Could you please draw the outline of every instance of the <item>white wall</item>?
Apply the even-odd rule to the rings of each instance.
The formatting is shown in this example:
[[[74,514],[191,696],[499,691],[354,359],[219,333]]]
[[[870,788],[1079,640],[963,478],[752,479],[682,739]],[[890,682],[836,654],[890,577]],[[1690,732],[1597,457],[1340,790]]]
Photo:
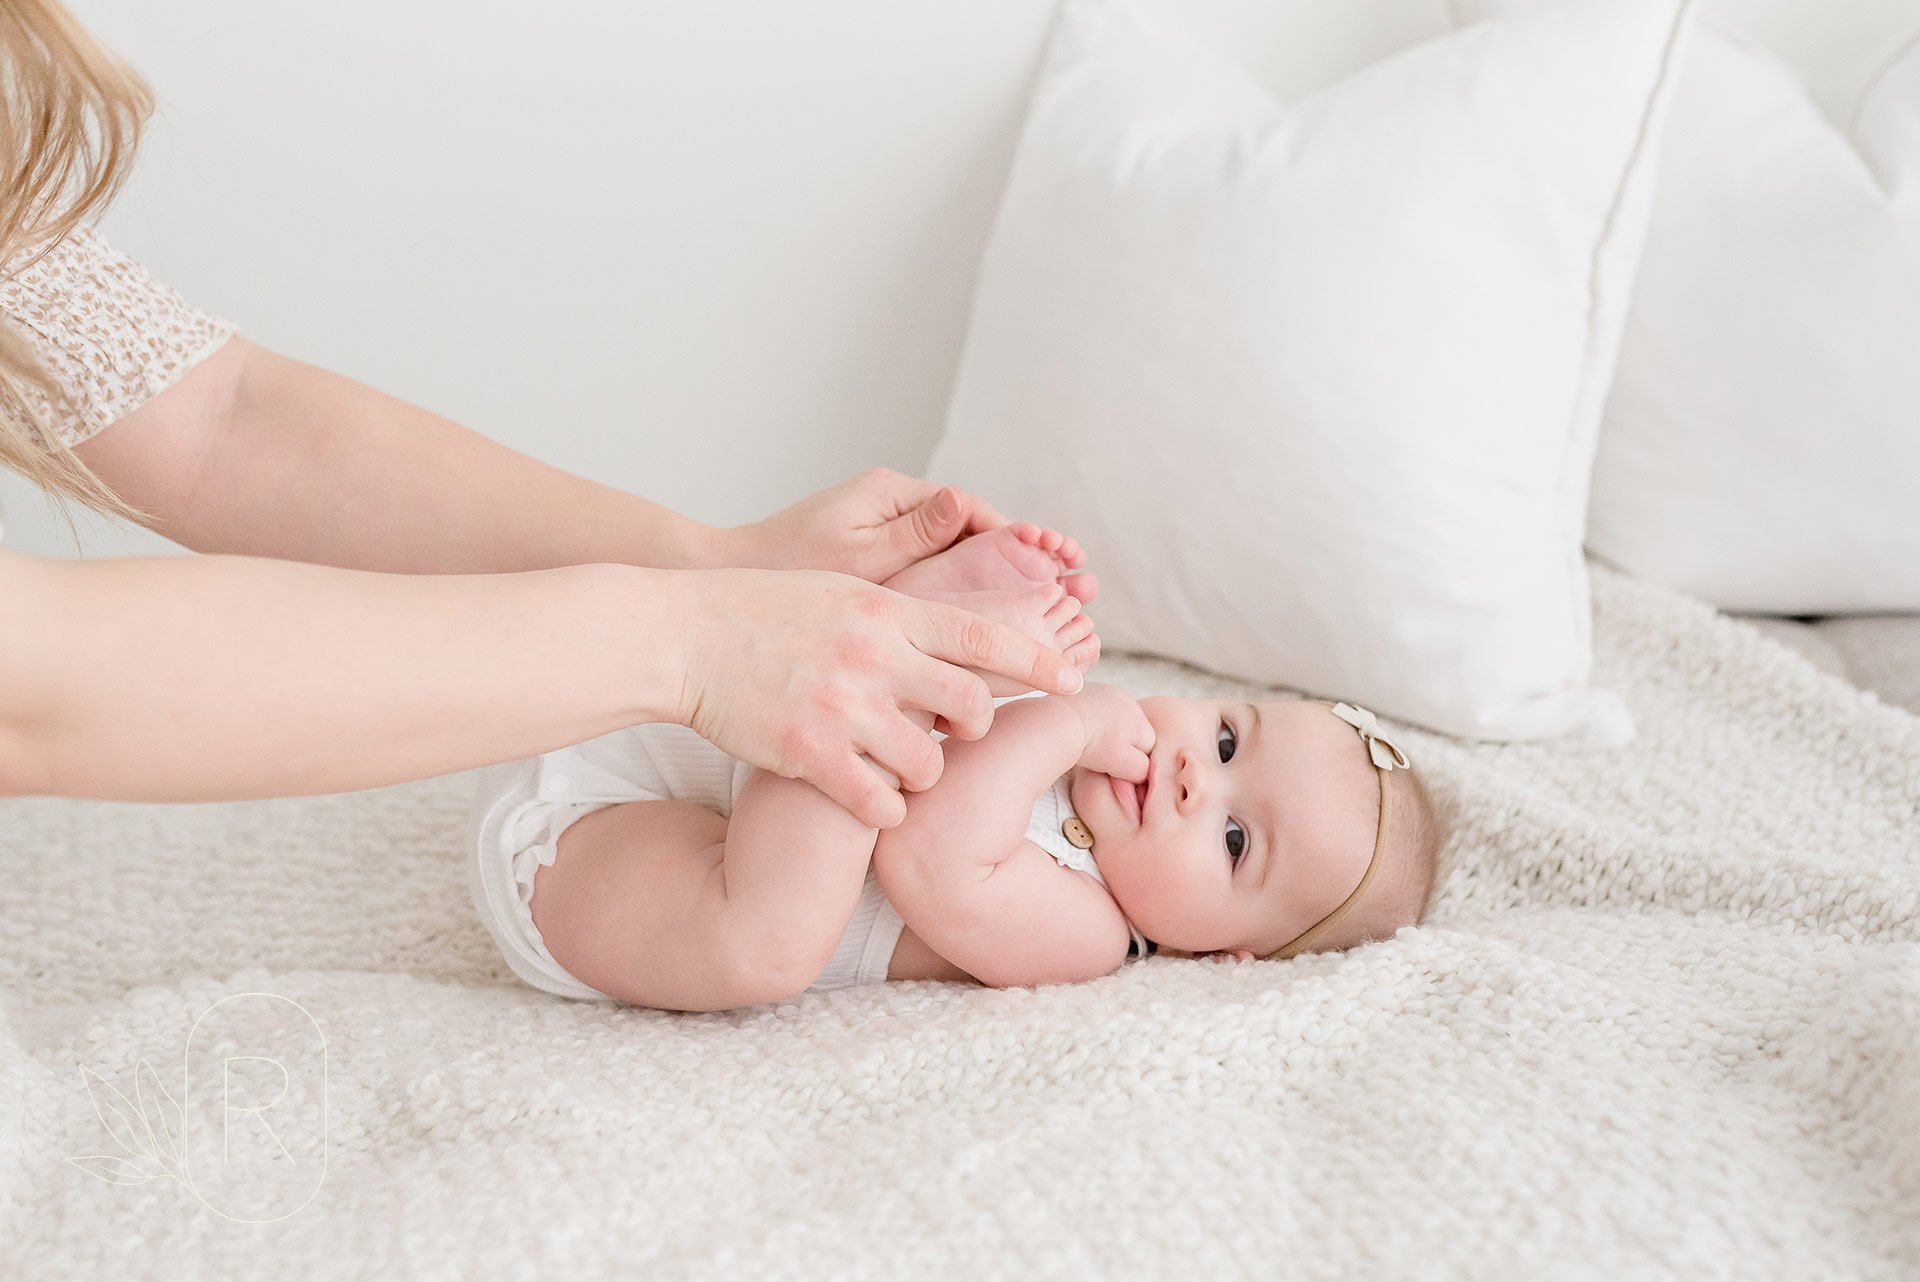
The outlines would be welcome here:
[[[75,13],[151,80],[161,105],[132,181],[104,223],[108,236],[199,305],[230,317],[254,340],[434,409],[527,453],[724,525],[750,520],[870,465],[918,472],[931,452],[956,362],[978,253],[986,237],[1054,0],[710,0],[700,4],[585,0],[535,8],[502,0],[344,0],[308,6],[242,0],[74,0]],[[1446,27],[1445,0],[1157,0],[1233,47],[1280,93],[1295,95]],[[1800,50],[1833,99],[1919,18],[1912,0],[1715,0],[1708,10],[1788,50]],[[0,472],[8,546],[54,555],[72,552],[37,494]],[[158,537],[92,520],[83,523],[86,555],[171,549]]]
[[[918,469],[932,448],[970,285],[1049,6],[1034,0],[628,5],[605,0],[549,6],[440,0],[286,5],[224,0],[86,0],[75,12],[153,82],[162,106],[133,181],[105,223],[107,235],[200,305],[230,317],[254,340],[427,406],[528,453],[647,495],[710,522],[740,523],[871,464]],[[53,527],[15,479],[4,495],[12,546],[58,551]],[[89,554],[171,547],[145,532],[118,539],[94,522],[84,544]]]

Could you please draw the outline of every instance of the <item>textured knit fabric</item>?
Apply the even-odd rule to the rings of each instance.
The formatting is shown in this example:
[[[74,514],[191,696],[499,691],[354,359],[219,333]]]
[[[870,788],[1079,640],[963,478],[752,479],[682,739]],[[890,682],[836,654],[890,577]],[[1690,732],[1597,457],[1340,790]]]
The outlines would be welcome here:
[[[69,446],[85,440],[173,385],[199,361],[219,348],[234,333],[233,323],[193,308],[175,291],[152,278],[135,260],[112,249],[96,229],[82,226],[37,259],[11,264],[0,281],[0,317],[25,337],[68,400],[57,410],[40,390],[29,385],[25,393],[36,411],[51,420],[57,435]]]
[[[475,788],[470,774],[327,797],[175,806],[0,798],[0,1275],[25,1279],[654,1277],[682,1279],[902,1278],[1705,1279],[1913,1282],[1920,1264],[1920,719],[1817,670],[1789,649],[1703,606],[1600,570],[1595,575],[1596,679],[1623,694],[1641,734],[1622,749],[1455,742],[1391,726],[1452,818],[1460,863],[1429,924],[1353,951],[1247,963],[1152,957],[1090,983],[1007,989],[934,982],[862,985],[703,1016],[553,999],[518,982],[472,913],[461,832]],[[243,1116],[222,1165],[221,1055],[275,1054],[293,1079],[272,1117],[297,1166]],[[325,1088],[279,1045],[207,1035],[220,1015],[264,992],[298,1003],[326,1038]],[[1164,662],[1107,654],[1095,674],[1136,696],[1271,697],[1271,692]],[[200,1196],[223,1170],[250,1176],[277,1223],[237,1224]],[[157,1086],[191,1119],[179,1162]],[[324,1144],[305,1124],[325,1101]]]

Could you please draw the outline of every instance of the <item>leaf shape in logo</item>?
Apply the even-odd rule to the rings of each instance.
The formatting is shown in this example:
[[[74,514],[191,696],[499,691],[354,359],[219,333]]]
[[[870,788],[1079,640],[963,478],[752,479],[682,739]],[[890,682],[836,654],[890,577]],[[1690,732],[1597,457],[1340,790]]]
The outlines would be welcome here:
[[[118,1184],[140,1184],[157,1177],[134,1164],[116,1156],[105,1154],[66,1159],[71,1163],[107,1182]]]
[[[117,1088],[90,1068],[83,1065],[81,1070],[89,1095],[102,1122],[110,1137],[136,1159],[154,1156],[141,1134],[145,1123],[137,1126],[133,1120],[139,1116],[138,1110]]]
[[[163,1151],[159,1154],[163,1162],[170,1156],[175,1163],[184,1162],[184,1121],[181,1106],[168,1091],[149,1062],[143,1056],[137,1063],[135,1077],[137,1102],[142,1119],[147,1123],[152,1140]]]

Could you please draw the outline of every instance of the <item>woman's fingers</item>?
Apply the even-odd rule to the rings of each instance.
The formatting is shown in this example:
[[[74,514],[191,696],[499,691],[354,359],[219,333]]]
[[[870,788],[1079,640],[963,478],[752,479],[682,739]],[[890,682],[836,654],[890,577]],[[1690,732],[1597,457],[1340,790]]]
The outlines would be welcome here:
[[[871,726],[861,731],[862,747],[875,766],[890,773],[897,781],[897,786],[910,791],[924,791],[937,782],[943,768],[943,756],[937,743],[889,700]]]
[[[941,490],[882,527],[895,552],[895,558],[887,563],[906,566],[947,549],[961,536],[963,511],[962,504],[955,491]]]
[[[1080,674],[1060,654],[1011,627],[959,607],[937,602],[913,600],[903,623],[908,639],[926,655],[960,666],[995,673],[1047,692],[1074,693],[1084,685]],[[929,708],[943,715],[960,730],[960,719],[948,708]],[[960,738],[978,738],[961,732]]]
[[[932,712],[935,718],[934,728],[950,736],[970,740],[982,738],[990,726],[993,713],[992,697],[984,680],[977,675],[924,655],[915,655],[900,673],[897,698],[898,706]]]
[[[697,587],[685,596],[688,642],[680,721],[731,755],[791,778],[804,778],[866,825],[892,828],[906,815],[900,790],[921,791],[937,783],[943,762],[940,746],[907,713],[928,712],[955,738],[973,740],[985,735],[992,721],[992,700],[983,674],[996,674],[1035,689],[1073,693],[1085,683],[1070,661],[1032,636],[958,606],[908,597],[846,575],[736,569],[698,572]]]
[[[805,777],[864,826],[882,829],[897,827],[904,819],[906,814],[905,800],[859,756],[845,751]]]
[[[1009,525],[1008,519],[982,499],[965,491],[959,491],[968,513],[967,522],[962,531],[962,537],[984,532]]]

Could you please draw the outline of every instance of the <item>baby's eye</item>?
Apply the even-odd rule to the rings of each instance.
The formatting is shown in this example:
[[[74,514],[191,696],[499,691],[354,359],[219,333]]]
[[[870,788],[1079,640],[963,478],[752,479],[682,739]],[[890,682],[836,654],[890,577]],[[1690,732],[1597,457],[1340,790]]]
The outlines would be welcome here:
[[[1216,738],[1216,745],[1220,752],[1220,758],[1223,763],[1229,762],[1233,757],[1237,741],[1231,726],[1223,720]],[[1225,736],[1225,742],[1221,743],[1221,736]]]
[[[1236,864],[1245,851],[1248,839],[1245,831],[1235,820],[1228,818],[1225,842],[1227,851],[1231,863]]]

